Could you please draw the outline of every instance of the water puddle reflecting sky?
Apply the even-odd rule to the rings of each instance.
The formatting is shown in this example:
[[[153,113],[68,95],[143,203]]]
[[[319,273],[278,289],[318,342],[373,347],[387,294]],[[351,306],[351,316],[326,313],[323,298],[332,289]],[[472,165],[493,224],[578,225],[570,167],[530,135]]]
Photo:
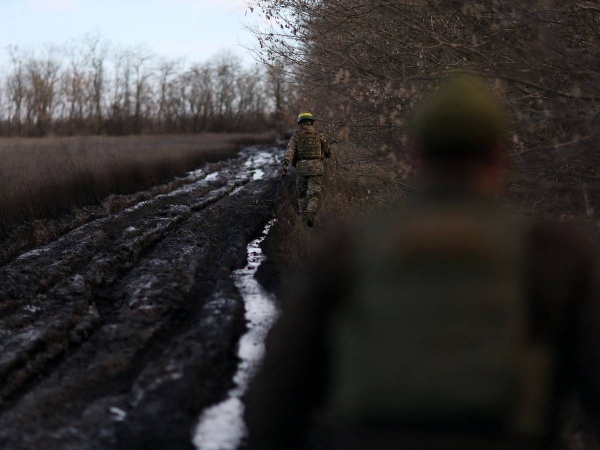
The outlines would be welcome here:
[[[240,359],[237,371],[234,377],[235,387],[230,390],[224,401],[205,410],[201,416],[193,438],[193,443],[197,450],[236,450],[247,431],[243,419],[244,406],[241,399],[264,357],[265,349],[264,343],[268,332],[277,318],[279,313],[272,296],[264,290],[253,276],[264,258],[260,245],[265,238],[274,222],[272,220],[265,228],[261,237],[251,242],[248,246],[248,263],[245,268],[233,272],[234,281],[245,302],[246,314],[248,329],[239,342],[238,355]]]

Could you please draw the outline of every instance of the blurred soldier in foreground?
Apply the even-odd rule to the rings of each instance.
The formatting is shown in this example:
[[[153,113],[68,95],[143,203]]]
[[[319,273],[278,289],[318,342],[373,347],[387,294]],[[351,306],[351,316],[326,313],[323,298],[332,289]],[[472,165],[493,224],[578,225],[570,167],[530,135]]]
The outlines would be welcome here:
[[[281,175],[284,177],[290,164],[296,167],[296,188],[300,218],[307,226],[312,227],[318,207],[321,194],[324,170],[323,159],[331,157],[331,149],[323,133],[315,129],[313,115],[309,112],[304,112],[297,117],[300,128],[291,138],[286,150],[282,164]]]
[[[265,363],[248,395],[246,415],[250,449],[308,449],[307,431],[314,420],[329,431],[329,441],[316,448],[351,449],[512,449],[556,449],[560,400],[577,392],[596,429],[600,404],[600,313],[595,258],[583,244],[561,229],[547,224],[533,224],[500,208],[495,199],[502,179],[505,155],[502,146],[506,128],[504,113],[484,86],[472,78],[452,80],[423,105],[414,123],[415,148],[423,170],[423,190],[406,204],[377,215],[353,233],[339,232],[327,240],[300,280],[298,294],[289,299],[281,319],[270,335]]]

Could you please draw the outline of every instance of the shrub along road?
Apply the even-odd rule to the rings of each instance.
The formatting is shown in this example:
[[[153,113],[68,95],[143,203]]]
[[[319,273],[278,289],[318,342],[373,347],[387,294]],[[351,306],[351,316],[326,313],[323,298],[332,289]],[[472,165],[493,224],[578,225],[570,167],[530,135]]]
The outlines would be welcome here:
[[[236,345],[245,328],[244,307],[230,274],[245,264],[247,243],[259,235],[271,216],[277,181],[272,178],[281,156],[277,148],[249,147],[232,160],[207,165],[195,174],[195,180],[179,189],[135,205],[119,213],[90,222],[43,247],[20,256],[0,269],[0,449],[183,449],[192,448],[191,436],[201,410],[221,399],[232,386],[231,377],[237,365]]]

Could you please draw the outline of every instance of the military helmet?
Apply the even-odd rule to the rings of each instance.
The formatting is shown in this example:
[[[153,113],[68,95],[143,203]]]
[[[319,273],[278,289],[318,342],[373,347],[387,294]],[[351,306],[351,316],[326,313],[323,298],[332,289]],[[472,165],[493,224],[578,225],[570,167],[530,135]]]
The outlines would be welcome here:
[[[314,117],[313,117],[312,113],[308,112],[303,112],[299,114],[298,117],[297,123],[300,124],[307,121],[314,121]]]
[[[492,157],[498,145],[505,139],[508,129],[507,113],[499,100],[481,80],[471,76],[460,76],[451,79],[436,92],[423,102],[412,124],[412,130],[420,148],[426,158],[441,161],[487,160]]]

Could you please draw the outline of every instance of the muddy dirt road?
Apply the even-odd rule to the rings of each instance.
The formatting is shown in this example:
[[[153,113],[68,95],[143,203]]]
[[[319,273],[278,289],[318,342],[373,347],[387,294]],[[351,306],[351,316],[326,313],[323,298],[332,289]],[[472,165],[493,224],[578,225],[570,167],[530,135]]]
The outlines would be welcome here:
[[[242,300],[231,273],[246,264],[248,243],[259,236],[270,219],[278,182],[272,178],[282,154],[277,148],[255,147],[244,149],[236,159],[207,166],[189,175],[185,186],[87,224],[38,249],[22,255],[0,269],[0,449],[192,449],[192,432],[202,411],[222,399],[234,386],[232,378],[238,362],[237,344],[246,327]]]

